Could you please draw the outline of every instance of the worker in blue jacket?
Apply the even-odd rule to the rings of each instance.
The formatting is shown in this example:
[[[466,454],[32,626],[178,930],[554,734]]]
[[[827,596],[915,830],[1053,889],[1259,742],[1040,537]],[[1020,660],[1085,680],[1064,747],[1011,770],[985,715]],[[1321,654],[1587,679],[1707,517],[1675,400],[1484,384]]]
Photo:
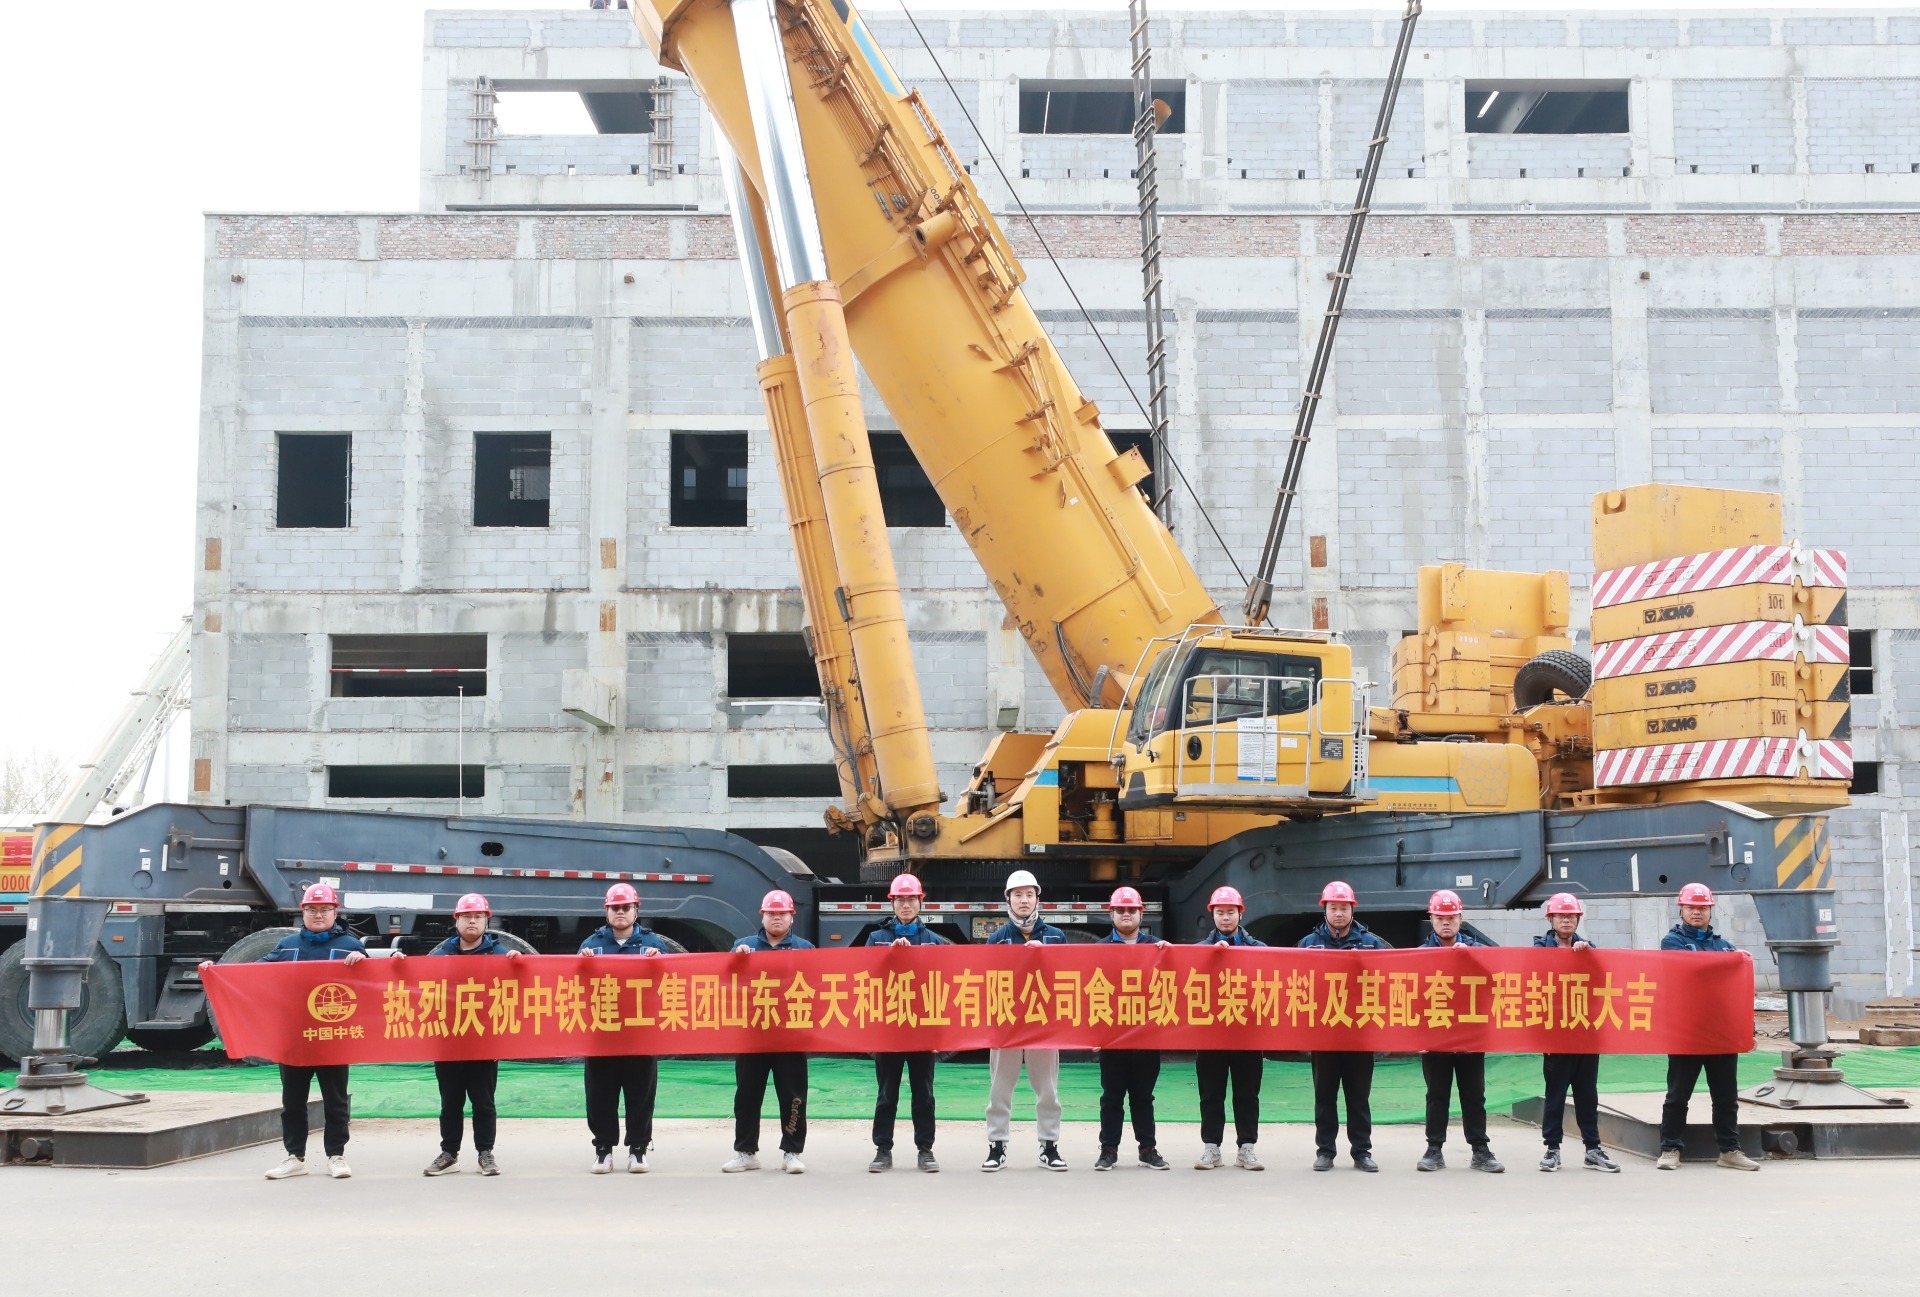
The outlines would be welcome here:
[[[1234,1166],[1251,1171],[1265,1170],[1256,1152],[1259,1129],[1259,1103],[1265,1060],[1258,1050],[1196,1050],[1195,1061],[1203,1151],[1194,1169],[1207,1170],[1222,1168],[1228,1088],[1231,1082],[1233,1115],[1237,1150]],[[1246,905],[1237,888],[1221,885],[1209,896],[1209,928],[1196,944],[1219,944],[1247,947],[1263,947],[1267,944],[1252,937],[1242,925]]]
[[[352,1176],[343,1152],[349,1137],[350,1105],[348,1065],[295,1066],[279,1065],[282,1099],[281,1122],[285,1158],[266,1172],[266,1179],[279,1180],[307,1174],[305,1155],[308,1138],[308,1099],[311,1084],[318,1083],[324,1109],[323,1142],[329,1178],[344,1179]],[[305,888],[301,902],[302,928],[288,935],[258,960],[262,963],[334,961],[350,966],[367,958],[364,944],[339,921],[339,895],[332,885],[317,882]]]
[[[761,1112],[769,1075],[773,1080],[780,1116],[782,1170],[789,1174],[804,1174],[802,1157],[807,1135],[808,1061],[804,1053],[751,1053],[736,1057],[735,1126],[734,1157],[722,1166],[723,1173],[758,1171]],[[790,893],[778,889],[768,892],[761,903],[761,930],[735,942],[732,953],[757,953],[813,950],[813,943],[792,934],[796,909]]]
[[[872,1132],[876,1152],[867,1169],[874,1174],[890,1171],[902,1073],[906,1073],[910,1090],[910,1110],[919,1171],[935,1174],[940,1169],[933,1152],[936,1130],[936,1109],[933,1079],[936,1054],[926,1051],[881,1053],[874,1054],[877,1090]],[[912,873],[901,873],[893,879],[888,894],[893,916],[870,933],[865,945],[897,947],[948,944],[919,917],[926,897],[921,880]]]
[[[1620,1168],[1603,1149],[1598,1135],[1598,1054],[1544,1054],[1543,1059],[1544,1098],[1541,1131],[1546,1150],[1538,1166],[1542,1172],[1556,1172],[1562,1167],[1560,1148],[1563,1136],[1565,1100],[1571,1091],[1576,1118],[1586,1150],[1583,1164],[1589,1169],[1606,1173],[1618,1173]],[[1534,939],[1533,947],[1572,950],[1593,949],[1592,943],[1577,929],[1585,910],[1579,899],[1570,893],[1556,893],[1544,906],[1551,928]]]
[[[493,1152],[497,1127],[496,1093],[499,1061],[475,1059],[434,1062],[440,1101],[439,1123],[441,1151],[423,1172],[428,1178],[457,1173],[463,1130],[463,1113],[470,1102],[478,1169],[482,1176],[496,1176],[500,1172]],[[470,955],[515,958],[519,954],[488,929],[490,902],[478,892],[461,895],[454,909],[455,933],[431,950],[430,956]]]
[[[1740,1148],[1738,1127],[1737,1054],[1716,1055],[1669,1055],[1666,1093],[1661,1120],[1661,1150],[1655,1166],[1660,1170],[1680,1169],[1688,1108],[1699,1076],[1704,1070],[1711,1098],[1712,1121],[1719,1154],[1716,1165],[1726,1169],[1757,1171],[1761,1166]],[[1681,888],[1678,897],[1680,920],[1660,941],[1661,951],[1686,951],[1744,953],[1711,928],[1714,894],[1704,884],[1690,883]]]
[[[1171,1167],[1157,1150],[1154,1092],[1161,1066],[1161,1052],[1156,1049],[1104,1049],[1097,1051],[1101,1086],[1099,1150],[1095,1171],[1112,1170],[1117,1163],[1123,1114],[1130,1103],[1140,1166],[1165,1171]],[[1105,944],[1167,946],[1167,941],[1155,939],[1143,929],[1144,901],[1138,890],[1130,886],[1117,887],[1107,905],[1113,928],[1103,940]]]
[[[620,1132],[620,1103],[625,1097],[627,1172],[634,1174],[647,1173],[658,1078],[658,1060],[650,1055],[588,1056],[584,1068],[587,1119],[595,1151],[592,1174],[609,1174],[613,1169],[612,1148]],[[586,957],[636,956],[653,958],[671,952],[661,937],[638,926],[640,899],[636,890],[626,882],[611,885],[604,900],[607,923],[587,937],[577,953]]]
[[[1472,1152],[1470,1169],[1500,1174],[1505,1168],[1491,1153],[1487,1127],[1485,1088],[1485,1053],[1423,1051],[1421,1058],[1425,1086],[1427,1151],[1417,1164],[1418,1171],[1435,1172],[1446,1169],[1443,1150],[1450,1114],[1450,1097],[1457,1083],[1460,1101],[1463,1131]],[[1445,949],[1482,947],[1488,944],[1462,931],[1464,907],[1459,894],[1444,888],[1431,895],[1428,917],[1432,930],[1421,947]]]
[[[994,1173],[1005,1166],[1010,1133],[1012,1097],[1024,1061],[1029,1083],[1036,1095],[1036,1119],[1040,1165],[1048,1170],[1064,1172],[1069,1168],[1058,1148],[1062,1107],[1058,1095],[1059,1049],[1042,1048],[990,1049],[990,1093],[985,1115],[990,1149],[980,1169]],[[987,944],[1054,945],[1065,943],[1065,933],[1040,917],[1038,881],[1030,871],[1023,869],[1010,873],[1004,891],[1009,919],[990,937]]]
[[[1377,1173],[1378,1167],[1371,1154],[1371,1127],[1370,1095],[1375,1058],[1371,1051],[1321,1051],[1312,1052],[1311,1065],[1315,1102],[1316,1151],[1315,1172],[1333,1169],[1339,1126],[1339,1099],[1344,1092],[1350,1151],[1355,1169]],[[1296,944],[1302,949],[1369,950],[1390,948],[1386,942],[1352,919],[1358,901],[1351,886],[1339,880],[1326,884],[1320,897],[1325,920]]]

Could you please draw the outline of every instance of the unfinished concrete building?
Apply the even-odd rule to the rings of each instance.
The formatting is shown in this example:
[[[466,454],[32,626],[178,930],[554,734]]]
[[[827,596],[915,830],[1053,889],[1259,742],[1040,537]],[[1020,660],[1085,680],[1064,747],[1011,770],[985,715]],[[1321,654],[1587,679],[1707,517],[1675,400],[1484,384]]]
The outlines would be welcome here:
[[[195,796],[216,799],[719,825],[791,847],[831,873],[847,862],[818,826],[833,787],[716,163],[713,133],[686,81],[654,64],[625,12],[442,12],[428,17],[419,213],[209,216],[192,716]],[[1920,801],[1920,550],[1911,527],[1920,456],[1920,15],[1897,11],[1649,12],[1591,15],[1430,14],[1422,23],[1276,600],[1276,621],[1343,628],[1375,681],[1413,615],[1412,577],[1425,561],[1590,573],[1587,502],[1597,490],[1658,478],[1783,492],[1791,535],[1851,553],[1857,801],[1833,820],[1844,945],[1835,966],[1856,996],[1915,991],[1911,819]],[[1168,264],[1173,446],[1226,548],[1185,493],[1173,495],[1174,527],[1220,600],[1234,605],[1259,539],[1397,22],[1395,13],[1175,13],[1153,23],[1156,91],[1174,109],[1158,148]],[[1029,293],[1116,433],[1141,434],[1143,340],[1123,18],[1037,12],[872,17],[871,29],[928,100],[1028,264]],[[1050,728],[1061,711],[876,400],[869,407],[944,787],[952,795],[996,727]],[[533,93],[577,95],[591,124],[572,134],[514,134],[502,106]],[[1670,921],[1664,902],[1637,902],[1594,916],[1597,940],[1645,945]],[[1482,925],[1515,936],[1537,920],[1509,915]],[[1756,944],[1750,904],[1724,917]],[[1017,220],[1010,185],[1038,220]]]

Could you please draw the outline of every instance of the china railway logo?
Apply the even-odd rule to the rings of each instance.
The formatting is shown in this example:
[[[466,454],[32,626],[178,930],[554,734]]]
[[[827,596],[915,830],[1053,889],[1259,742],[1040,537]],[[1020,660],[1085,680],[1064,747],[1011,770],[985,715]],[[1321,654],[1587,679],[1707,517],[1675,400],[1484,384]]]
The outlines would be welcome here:
[[[307,998],[307,1007],[311,1017],[322,1023],[334,1024],[344,1022],[355,1013],[357,1006],[357,995],[353,989],[341,983],[324,983],[314,988]]]

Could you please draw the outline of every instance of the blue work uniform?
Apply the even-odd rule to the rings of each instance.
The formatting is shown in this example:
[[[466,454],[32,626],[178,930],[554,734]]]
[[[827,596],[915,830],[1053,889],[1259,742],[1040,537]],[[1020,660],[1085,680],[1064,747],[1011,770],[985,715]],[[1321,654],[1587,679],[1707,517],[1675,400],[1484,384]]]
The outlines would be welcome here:
[[[658,1081],[658,1059],[650,1055],[589,1056],[583,1068],[588,1126],[597,1156],[607,1156],[620,1134],[620,1106],[624,1097],[626,1119],[625,1142],[631,1156],[642,1157],[652,1144],[652,1128]],[[611,924],[601,926],[583,941],[579,950],[603,956],[642,956],[644,952],[671,953],[670,948],[656,934],[636,926],[624,942],[615,937]]]
[[[323,1101],[323,1149],[327,1157],[341,1156],[349,1139],[350,1102],[348,1065],[298,1066],[280,1065],[282,1100],[281,1118],[283,1145],[290,1154],[304,1159],[308,1140],[308,1094],[316,1081]],[[365,945],[338,922],[333,928],[318,934],[303,927],[285,936],[257,962],[268,963],[337,960],[352,952],[365,953]]]
[[[1265,1060],[1258,1050],[1201,1050],[1194,1052],[1203,1145],[1221,1145],[1224,1141],[1229,1083],[1232,1090],[1232,1108],[1236,1145],[1256,1145],[1259,1131],[1259,1104]],[[1264,947],[1268,944],[1252,937],[1241,927],[1229,936],[1213,926],[1196,944],[1219,944],[1242,947]]]
[[[1423,1074],[1426,1085],[1426,1139],[1431,1149],[1444,1146],[1449,1121],[1452,1095],[1456,1087],[1459,1095],[1463,1132],[1470,1147],[1477,1149],[1487,1148],[1489,1142],[1485,1096],[1485,1052],[1446,1052],[1424,1051],[1421,1057]],[[1480,948],[1490,945],[1463,931],[1458,934],[1454,944],[1461,947]],[[1447,948],[1436,933],[1429,933],[1420,948]]]
[[[779,1112],[782,1153],[803,1153],[807,1134],[808,1060],[804,1053],[755,1053],[735,1057],[736,1089],[734,1100],[735,1152],[757,1154],[759,1150],[762,1105],[770,1076],[774,1085]],[[736,941],[731,953],[790,952],[816,949],[811,942],[792,934],[774,943],[762,929]]]
[[[463,1136],[463,1113],[470,1103],[475,1151],[486,1152],[493,1150],[497,1131],[496,1095],[499,1063],[495,1059],[436,1061],[434,1067],[440,1098],[439,1125],[442,1152],[458,1157]],[[515,952],[492,931],[484,931],[479,943],[471,949],[463,948],[461,936],[457,932],[432,949],[430,956],[504,956]]]
[[[1717,1148],[1723,1153],[1739,1149],[1737,1065],[1739,1055],[1670,1055],[1661,1123],[1661,1149],[1684,1149],[1687,1110],[1701,1072],[1705,1073],[1711,1098],[1712,1120]],[[1666,951],[1737,953],[1737,948],[1709,926],[1702,929],[1678,922],[1662,938],[1659,949]]]
[[[1544,1054],[1542,1062],[1545,1093],[1542,1117],[1543,1142],[1547,1148],[1557,1150],[1563,1140],[1565,1100],[1571,1092],[1577,1123],[1585,1148],[1599,1149],[1597,1080],[1599,1061],[1598,1054]],[[1534,938],[1532,947],[1570,949],[1572,942],[1589,941],[1578,931],[1564,945],[1552,928]]]
[[[908,1082],[910,1111],[916,1149],[930,1153],[935,1140],[937,1113],[933,1079],[936,1056],[930,1051],[875,1053],[876,1099],[871,1135],[877,1152],[892,1152],[903,1071]],[[915,946],[949,944],[921,920],[903,924],[895,917],[883,922],[869,935],[865,944],[871,947],[890,946],[899,939]]]
[[[1356,1161],[1370,1154],[1372,1125],[1369,1099],[1376,1055],[1369,1051],[1315,1051],[1311,1055],[1317,1154],[1330,1158],[1335,1155],[1340,1121],[1339,1101],[1344,1094],[1349,1151]],[[1324,920],[1297,943],[1299,948],[1348,951],[1390,949],[1390,945],[1360,923],[1351,923],[1344,933],[1337,934]]]

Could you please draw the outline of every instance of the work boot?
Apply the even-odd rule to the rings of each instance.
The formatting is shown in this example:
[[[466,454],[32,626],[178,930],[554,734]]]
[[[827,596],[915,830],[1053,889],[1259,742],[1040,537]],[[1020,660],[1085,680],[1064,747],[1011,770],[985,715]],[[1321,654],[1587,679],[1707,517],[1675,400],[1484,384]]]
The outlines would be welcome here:
[[[447,1152],[443,1149],[422,1173],[429,1177],[438,1177],[459,1172],[458,1159],[457,1154]]]
[[[1543,1172],[1556,1172],[1560,1170],[1562,1165],[1560,1149],[1556,1147],[1548,1147],[1539,1162],[1538,1169]]]
[[[1431,1144],[1417,1164],[1417,1170],[1423,1172],[1437,1172],[1446,1168],[1442,1147]]]
[[[1138,1160],[1140,1165],[1145,1168],[1164,1171],[1170,1170],[1170,1165],[1154,1146],[1148,1146],[1139,1149]]]
[[[1102,1145],[1094,1167],[1095,1171],[1100,1172],[1112,1170],[1117,1165],[1117,1151],[1115,1147]]]
[[[1745,1171],[1757,1171],[1761,1169],[1759,1163],[1745,1154],[1742,1150],[1734,1149],[1721,1152],[1716,1163],[1717,1167]]]
[[[1587,1169],[1608,1173],[1618,1173],[1621,1169],[1602,1148],[1590,1148],[1585,1151],[1584,1164]]]
[[[1238,1146],[1236,1158],[1236,1166],[1242,1169],[1250,1171],[1264,1171],[1264,1166],[1257,1154],[1255,1145],[1250,1143],[1243,1143]]]
[[[996,1172],[1004,1168],[1006,1161],[1007,1150],[1005,1141],[995,1141],[990,1142],[988,1154],[981,1164],[981,1169],[986,1172]]]
[[[1323,1172],[1330,1171],[1334,1166],[1334,1154],[1327,1152],[1317,1152],[1312,1169],[1317,1172]]]
[[[919,1149],[917,1155],[917,1170],[928,1173],[937,1173],[940,1167],[931,1149]]]
[[[629,1148],[628,1153],[627,1172],[631,1174],[646,1174],[650,1170],[645,1149],[637,1148]]]
[[[792,1175],[804,1174],[805,1170],[804,1164],[798,1152],[783,1152],[782,1169],[784,1173]]]
[[[609,1174],[613,1170],[611,1149],[595,1149],[595,1162],[591,1169],[591,1174],[602,1175]]]
[[[871,1173],[883,1173],[891,1170],[893,1163],[891,1149],[877,1149],[867,1169]]]
[[[1655,1166],[1657,1170],[1669,1171],[1680,1169],[1682,1160],[1682,1150],[1678,1148],[1664,1148],[1658,1156]]]
[[[343,1155],[330,1155],[327,1160],[327,1172],[330,1178],[337,1179],[343,1179],[350,1178],[352,1173]]]
[[[1473,1147],[1470,1170],[1499,1174],[1504,1172],[1504,1165],[1492,1154],[1489,1145],[1483,1144]]]
[[[492,1150],[484,1150],[477,1153],[477,1161],[479,1173],[483,1176],[498,1176],[501,1172]]]
[[[757,1153],[751,1152],[736,1152],[735,1156],[721,1166],[722,1173],[738,1173],[756,1171],[760,1169]]]
[[[1057,1143],[1053,1141],[1043,1141],[1040,1146],[1039,1163],[1043,1168],[1053,1171],[1062,1172],[1069,1170],[1068,1165],[1058,1150]]]
[[[265,1178],[272,1180],[280,1180],[308,1174],[305,1158],[289,1153],[277,1164],[265,1173]]]
[[[1216,1143],[1206,1143],[1203,1148],[1203,1153],[1195,1163],[1195,1169],[1208,1170],[1221,1168],[1224,1164],[1220,1145]]]
[[[1364,1172],[1377,1173],[1379,1169],[1378,1165],[1370,1153],[1364,1152],[1353,1153],[1353,1164],[1355,1169]]]

